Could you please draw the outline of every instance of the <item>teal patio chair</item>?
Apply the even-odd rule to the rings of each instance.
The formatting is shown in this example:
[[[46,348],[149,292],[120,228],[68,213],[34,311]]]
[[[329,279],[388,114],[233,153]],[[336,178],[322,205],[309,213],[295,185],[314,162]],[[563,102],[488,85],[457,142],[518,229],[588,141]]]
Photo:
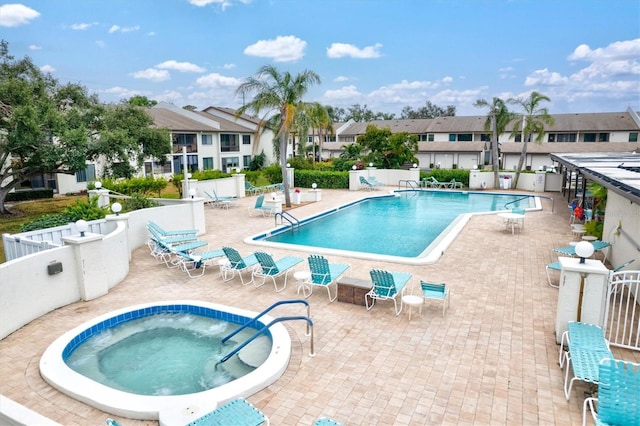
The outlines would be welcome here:
[[[330,302],[334,302],[337,297],[337,279],[349,269],[350,265],[338,263],[330,263],[324,256],[318,255],[310,255],[308,258],[308,262],[311,275],[309,281],[312,286],[318,286],[326,288]],[[330,284],[336,283],[335,295],[331,297]]]
[[[267,278],[270,278],[273,282],[276,292],[280,292],[285,290],[289,271],[299,263],[303,261],[303,259],[295,256],[286,256],[275,262],[273,258],[270,254],[263,252],[255,252],[255,256],[257,259],[260,266],[254,269],[252,275],[252,279],[256,288],[258,288],[265,284]],[[278,288],[276,279],[281,276],[284,276],[284,283],[282,288]],[[254,279],[261,278],[263,282],[259,283]]]
[[[175,262],[182,271],[187,273],[190,278],[196,278],[204,275],[206,267],[210,265],[210,261],[216,258],[224,256],[225,254],[223,250],[211,250],[213,251],[199,252],[180,252],[176,253],[176,258]]]
[[[213,411],[203,416],[188,424],[187,426],[222,426],[235,425],[250,426],[269,425],[269,420],[267,416],[247,400],[243,398],[239,398],[217,408]]]
[[[252,280],[245,283],[242,273],[243,272],[255,266],[258,262],[255,253],[243,258],[237,250],[231,247],[225,246],[222,249],[229,262],[229,265],[225,267],[223,278],[225,282],[234,278],[236,271],[240,277],[242,284],[245,285],[251,284]]]
[[[313,424],[313,426],[344,426],[343,424],[335,420],[328,417],[321,417],[316,420]]]
[[[257,187],[255,186],[250,182],[246,180],[245,181],[245,191],[250,195],[256,195],[259,193],[263,192],[263,190],[261,187]]]
[[[256,199],[255,205],[249,208],[249,215],[253,217],[255,212],[256,216],[259,212],[264,217],[273,215],[275,212],[275,208],[264,206],[264,201],[265,195],[261,193]]]
[[[377,269],[371,269],[370,274],[373,285],[372,289],[365,295],[365,301],[366,309],[369,310],[374,306],[376,300],[393,300],[396,317],[402,311],[402,297],[407,284],[412,276],[410,273],[398,272],[393,272]],[[398,309],[397,300],[400,296],[400,305]],[[369,306],[369,299],[372,301]]]
[[[587,410],[589,410],[596,425],[640,425],[640,364],[622,360],[610,359],[603,359],[599,365],[599,379],[597,397],[586,398],[583,404],[583,426],[586,426]],[[597,402],[597,410],[595,406]]]
[[[214,207],[224,208],[228,209],[231,204],[237,202],[238,198],[234,196],[218,196],[215,190],[212,188],[213,195],[206,191],[204,191],[205,195],[212,201],[211,205]]]
[[[444,318],[446,308],[450,306],[450,292],[448,288],[445,283],[433,283],[421,280],[420,282],[423,295],[423,299],[430,299],[437,300],[441,301],[443,305],[443,309],[442,314]]]
[[[383,182],[367,180],[364,176],[360,176],[359,179],[361,187],[362,185],[365,189],[370,190],[374,190],[378,188],[376,187],[384,186]]]

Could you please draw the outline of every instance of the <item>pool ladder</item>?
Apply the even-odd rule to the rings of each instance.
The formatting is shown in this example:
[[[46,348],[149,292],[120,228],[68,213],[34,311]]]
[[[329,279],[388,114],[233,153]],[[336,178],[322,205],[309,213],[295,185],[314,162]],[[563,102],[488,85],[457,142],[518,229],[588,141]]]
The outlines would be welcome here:
[[[281,220],[280,224],[281,223],[282,224],[286,220],[290,224],[292,231],[296,226],[299,230],[300,224],[299,220],[289,213],[285,211],[282,212],[276,213],[274,216],[275,223],[277,226],[278,222],[277,220],[279,216]]]
[[[242,330],[253,325],[257,325],[257,320],[279,305],[299,303],[306,305],[307,309],[307,316],[292,316],[280,317],[275,319],[260,329],[253,335],[231,351],[219,361],[216,364],[216,366],[225,362],[240,351],[252,341],[259,336],[273,324],[284,321],[297,320],[303,320],[307,322],[307,329],[305,335],[310,337],[310,350],[309,357],[315,357],[314,342],[313,323],[310,317],[310,308],[309,304],[306,300],[298,299],[292,300],[284,300],[276,302],[240,327],[220,340],[223,344]]]

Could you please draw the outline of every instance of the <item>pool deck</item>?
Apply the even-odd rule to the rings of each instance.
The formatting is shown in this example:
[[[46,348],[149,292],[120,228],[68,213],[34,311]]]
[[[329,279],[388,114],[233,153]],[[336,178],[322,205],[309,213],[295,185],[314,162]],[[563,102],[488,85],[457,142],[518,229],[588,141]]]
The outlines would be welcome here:
[[[406,308],[396,318],[392,302],[377,302],[374,308],[329,301],[325,290],[317,287],[308,299],[314,324],[316,357],[309,357],[310,344],[303,321],[287,323],[293,342],[293,353],[287,372],[273,385],[247,398],[269,417],[272,425],[311,425],[320,416],[329,416],[347,425],[504,424],[534,424],[581,425],[582,403],[587,386],[580,382],[575,385],[570,401],[565,399],[554,333],[558,289],[548,287],[544,265],[557,259],[551,250],[572,241],[565,201],[560,193],[547,193],[555,199],[555,212],[551,212],[551,202],[543,200],[543,211],[527,212],[523,231],[508,232],[495,215],[480,215],[472,218],[441,259],[434,265],[418,266],[327,256],[331,261],[351,264],[350,277],[368,279],[370,269],[376,268],[413,273],[408,293],[418,294],[418,279],[447,282],[452,292],[451,305],[443,319],[441,305],[433,300],[424,304],[421,317],[414,311],[410,322]],[[284,291],[277,294],[270,282],[260,288],[241,285],[239,279],[223,282],[215,265],[202,278],[190,279],[184,272],[156,263],[145,246],[133,252],[130,275],[107,295],[91,301],[73,303],[42,316],[0,341],[0,393],[63,425],[104,425],[106,417],[113,417],[124,425],[157,425],[156,421],[138,421],[112,416],[66,396],[42,381],[38,368],[40,357],[49,344],[64,332],[103,313],[139,303],[181,299],[197,299],[259,311],[280,300],[298,298],[292,273]],[[210,250],[226,245],[234,247],[244,256],[261,248],[243,243],[244,238],[273,227],[273,218],[249,217],[248,210],[256,200],[248,196],[229,209],[206,208],[207,232],[202,238],[210,242]],[[322,200],[290,210],[295,217],[304,218],[373,193],[323,190]],[[298,305],[284,305],[271,312],[273,316],[304,315],[304,309]],[[640,363],[640,353],[613,348],[615,357]],[[306,257],[304,252],[269,249],[276,259],[285,255]],[[294,269],[307,269],[306,261]]]

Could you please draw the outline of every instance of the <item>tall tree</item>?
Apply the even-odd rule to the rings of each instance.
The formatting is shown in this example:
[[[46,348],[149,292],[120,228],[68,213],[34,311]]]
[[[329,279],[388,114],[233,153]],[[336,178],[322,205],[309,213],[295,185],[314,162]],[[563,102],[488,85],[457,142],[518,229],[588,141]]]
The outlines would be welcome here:
[[[445,116],[455,116],[456,110],[456,106],[450,105],[443,109],[427,100],[425,106],[414,110],[409,106],[404,107],[402,111],[400,119],[426,119]]]
[[[499,135],[503,133],[509,123],[513,120],[514,116],[508,109],[505,102],[501,98],[494,97],[491,103],[483,99],[478,99],[474,104],[475,107],[484,108],[488,109],[488,112],[484,127],[487,132],[492,132],[491,143],[492,162],[494,174],[494,187],[499,189],[499,168],[500,164],[499,159]]]
[[[514,182],[514,187],[516,187],[526,158],[528,145],[532,135],[536,135],[534,141],[539,144],[543,141],[545,130],[545,124],[551,126],[554,124],[555,120],[550,116],[547,108],[539,106],[543,102],[550,102],[550,98],[533,90],[527,98],[511,99],[510,103],[518,105],[522,108],[523,112],[521,115],[517,115],[512,134],[513,138],[522,130],[522,148],[516,171]]]
[[[321,159],[322,157],[322,149],[325,136],[330,135],[333,130],[332,123],[327,109],[319,103],[316,102],[309,105],[307,111],[312,131],[312,141],[313,161],[315,161],[317,157]],[[316,152],[316,147],[315,138],[316,130],[318,135],[318,152]]]
[[[139,95],[135,95],[128,99],[126,102],[127,103],[134,106],[148,107],[152,107],[156,105],[157,105],[157,101],[148,99],[146,96]]]
[[[346,117],[346,112],[343,108],[339,107],[335,107],[327,105],[325,108],[327,111],[330,117],[332,122],[336,123],[343,122],[347,121],[345,117]]]
[[[404,164],[416,162],[417,160],[415,156],[418,150],[418,136],[403,132],[393,134],[389,128],[380,129],[374,125],[368,125],[365,134],[358,137],[357,142],[362,148],[362,152],[366,153],[366,161],[371,162],[380,167],[391,169],[398,169]]]
[[[9,213],[5,205],[6,195],[24,181],[46,173],[72,173],[86,168],[86,160],[100,157],[104,154],[115,161],[133,160],[138,162],[141,155],[149,154],[161,159],[170,152],[171,147],[167,133],[157,129],[138,129],[143,125],[148,127],[153,119],[140,108],[129,105],[121,106],[133,115],[144,113],[149,120],[123,121],[122,116],[112,119],[115,113],[112,108],[106,108],[100,104],[96,95],[89,95],[84,87],[74,84],[61,85],[49,74],[43,74],[28,57],[18,60],[9,54],[8,43],[3,40],[0,44],[0,133],[0,215]],[[114,151],[127,154],[126,158],[116,155]]]
[[[275,67],[269,65],[261,67],[256,74],[243,82],[236,90],[236,94],[241,95],[255,93],[253,99],[238,110],[237,115],[239,116],[247,111],[253,111],[257,114],[264,112],[270,113],[275,112],[279,117],[275,134],[280,140],[280,164],[282,171],[282,179],[285,191],[285,206],[291,207],[289,187],[286,174],[287,146],[288,135],[293,127],[297,109],[301,106],[303,97],[311,85],[320,83],[320,77],[313,71],[305,70],[294,77],[288,72],[281,72]]]

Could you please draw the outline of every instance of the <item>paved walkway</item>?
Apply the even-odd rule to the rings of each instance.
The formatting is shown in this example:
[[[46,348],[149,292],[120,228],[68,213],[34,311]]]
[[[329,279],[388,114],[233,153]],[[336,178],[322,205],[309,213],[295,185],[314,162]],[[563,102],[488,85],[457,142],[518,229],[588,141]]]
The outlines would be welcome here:
[[[556,259],[551,248],[565,245],[571,240],[566,203],[558,193],[544,194],[555,198],[555,214],[549,201],[543,201],[544,211],[527,213],[525,229],[513,235],[503,228],[495,214],[474,217],[436,265],[412,266],[329,256],[330,261],[350,262],[352,278],[367,278],[371,267],[410,272],[417,278],[446,282],[452,290],[451,308],[443,319],[440,303],[426,302],[422,317],[415,314],[410,322],[406,311],[395,317],[392,302],[378,302],[370,312],[363,307],[339,302],[328,303],[326,292],[319,288],[308,298],[314,323],[316,357],[310,358],[304,322],[287,324],[293,340],[293,355],[288,370],[276,383],[248,398],[270,417],[272,425],[311,425],[319,416],[329,416],[350,425],[501,424],[539,424],[580,425],[584,384],[576,385],[570,402],[565,401],[554,333],[557,290],[546,285],[545,265]],[[42,380],[37,369],[40,357],[47,346],[62,333],[98,315],[133,304],[176,299],[198,299],[259,311],[279,300],[297,297],[293,279],[283,293],[276,293],[270,285],[241,287],[239,280],[223,283],[214,267],[200,279],[190,279],[183,273],[156,263],[145,247],[134,251],[129,277],[100,299],[75,303],[48,313],[0,341],[0,393],[64,425],[103,425],[108,414],[83,404],[53,389]],[[206,208],[207,231],[204,237],[214,249],[229,244],[245,255],[257,249],[242,242],[245,237],[273,227],[273,218],[249,217],[248,209],[256,199],[250,196],[228,210]],[[324,190],[322,201],[297,208],[291,212],[300,219],[367,194],[358,192]],[[277,315],[300,315],[300,307],[286,305],[278,308]],[[640,362],[640,354],[614,349],[614,356]],[[115,417],[125,425],[155,425],[154,421],[136,421]],[[304,253],[269,249],[276,256],[290,254],[304,257]]]

